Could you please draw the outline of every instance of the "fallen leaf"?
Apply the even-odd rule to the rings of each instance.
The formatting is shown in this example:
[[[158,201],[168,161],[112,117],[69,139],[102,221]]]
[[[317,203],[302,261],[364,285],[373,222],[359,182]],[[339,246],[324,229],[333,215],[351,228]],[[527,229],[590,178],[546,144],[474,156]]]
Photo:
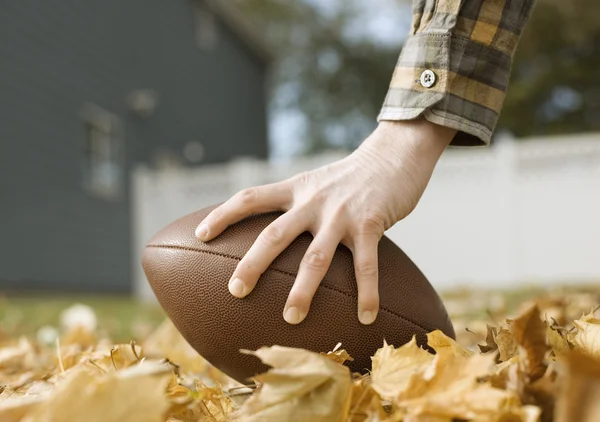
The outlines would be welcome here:
[[[486,323],[487,332],[485,341],[485,345],[478,345],[481,353],[485,353],[499,349],[495,341],[495,337],[497,333],[497,328]]]
[[[561,393],[558,398],[555,411],[555,422],[597,422],[600,418],[600,361],[587,353],[577,350],[573,350],[562,359],[560,361],[564,366],[565,371],[558,381],[561,387]]]
[[[465,356],[447,353],[449,354],[437,354],[431,364],[421,376],[413,376],[407,388],[394,403],[400,407],[405,408],[408,414],[417,415],[428,415],[440,417],[464,419],[468,420],[494,416],[501,410],[520,405],[518,397],[512,392],[492,387],[489,383],[479,380],[493,371],[495,358],[493,354]]]
[[[371,375],[373,388],[383,399],[392,399],[397,397],[401,392],[405,390],[409,382],[411,376],[416,373],[421,372],[433,361],[433,355],[417,345],[416,339],[413,335],[411,341],[397,348],[384,342],[383,347],[378,350],[372,358],[372,370]]]
[[[513,357],[518,354],[518,346],[514,339],[513,335],[508,328],[504,327],[500,327],[497,334],[494,337],[494,342],[498,345],[499,357],[500,361],[507,361]]]
[[[382,405],[380,397],[369,382],[367,377],[355,380],[352,385],[350,409],[347,422],[372,422],[384,420],[387,416]]]
[[[558,375],[555,369],[556,363],[552,361],[543,377],[530,384],[525,385],[524,393],[525,399],[528,403],[535,403],[542,411],[542,422],[550,422],[554,421],[554,413],[555,399],[558,393],[557,376]]]
[[[182,371],[199,374],[204,373],[207,369],[208,363],[183,337],[174,325],[169,319],[165,319],[161,325],[142,342],[143,349],[146,355],[154,357],[166,358],[180,367]]]
[[[335,348],[331,351],[327,352],[326,354],[322,353],[320,354],[324,355],[333,361],[343,365],[347,361],[353,361],[353,358],[348,354],[346,350],[341,348],[341,343],[338,343]]]
[[[48,390],[45,394],[21,394],[5,389],[0,395],[0,421],[5,422],[20,421],[27,413],[32,411],[37,406],[45,400],[50,393]]]
[[[511,322],[510,328],[516,342],[519,346],[520,354],[522,358],[520,362],[523,364],[523,371],[529,376],[531,381],[534,381],[542,376],[546,370],[545,356],[547,351],[546,336],[546,328],[544,323],[541,319],[539,309],[536,304],[527,311]]]
[[[92,375],[86,370],[82,368],[75,368],[66,380],[59,384],[48,399],[34,408],[32,412],[22,422],[77,422],[81,421],[92,422],[164,422],[164,414],[169,407],[168,401],[165,395],[166,387],[172,374],[171,370],[163,364],[152,362],[143,362],[142,364],[133,366],[116,373],[99,376]]]
[[[446,335],[440,330],[435,330],[427,334],[427,341],[428,345],[434,349],[438,353],[449,353],[466,357],[471,356],[475,353],[459,344],[454,340]]]
[[[553,355],[559,357],[563,356],[571,350],[571,347],[569,342],[564,334],[547,322],[546,323],[546,336],[547,342],[552,351]]]
[[[273,368],[268,371],[255,377],[260,385],[251,398],[246,401],[236,416],[246,422],[265,422],[294,421],[327,422],[344,421],[349,413],[351,386],[352,381],[348,367],[339,364],[320,354],[301,349],[274,346],[261,348],[256,351],[242,351],[254,355]]]
[[[600,358],[600,320],[594,317],[593,313],[591,313],[581,317],[580,319],[573,321],[573,325],[578,329],[572,337],[571,341],[583,351],[589,354]]]

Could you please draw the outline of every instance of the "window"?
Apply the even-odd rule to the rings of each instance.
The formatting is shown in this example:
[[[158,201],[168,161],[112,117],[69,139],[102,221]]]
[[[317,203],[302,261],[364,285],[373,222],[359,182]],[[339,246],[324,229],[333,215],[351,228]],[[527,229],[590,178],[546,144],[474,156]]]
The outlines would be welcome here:
[[[203,50],[210,50],[214,49],[218,41],[218,26],[215,14],[203,0],[196,0],[194,3],[194,8],[195,32],[196,42],[199,48]]]
[[[85,135],[84,144],[83,183],[87,191],[96,196],[106,199],[118,199],[123,193],[124,176],[123,161],[123,148],[118,129],[118,118],[96,106],[87,105],[84,111],[84,123]]]

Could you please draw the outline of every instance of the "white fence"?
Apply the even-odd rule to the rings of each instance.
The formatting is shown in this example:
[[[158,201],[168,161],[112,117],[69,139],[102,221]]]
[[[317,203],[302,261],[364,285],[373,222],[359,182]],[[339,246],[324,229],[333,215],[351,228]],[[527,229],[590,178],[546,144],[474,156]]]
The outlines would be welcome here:
[[[436,287],[442,289],[460,285],[503,287],[525,282],[552,283],[600,281],[600,133],[560,138],[532,139],[522,142],[505,139],[494,147],[477,149],[448,149],[439,162],[429,185],[416,210],[408,217],[391,228],[386,234],[412,258]],[[341,158],[339,154],[331,153],[290,162],[272,163],[249,160],[241,160],[218,166],[209,166],[196,170],[175,169],[158,171],[140,168],[135,171],[133,179],[134,263],[136,273],[135,286],[141,297],[152,297],[139,263],[140,252],[149,238],[167,223],[197,209],[225,200],[242,188],[276,181]]]

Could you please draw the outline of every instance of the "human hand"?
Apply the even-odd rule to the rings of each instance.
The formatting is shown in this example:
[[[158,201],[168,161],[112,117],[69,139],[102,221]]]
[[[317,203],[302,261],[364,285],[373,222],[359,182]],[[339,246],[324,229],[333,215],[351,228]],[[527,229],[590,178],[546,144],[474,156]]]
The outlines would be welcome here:
[[[196,237],[205,242],[216,237],[229,226],[253,214],[275,211],[285,212],[265,228],[237,266],[229,282],[229,289],[232,295],[241,298],[249,294],[255,286],[260,276],[294,239],[307,230],[313,235],[313,239],[299,267],[297,276],[283,311],[284,319],[291,324],[300,323],[307,315],[314,295],[329,267],[338,244],[343,244],[352,251],[358,291],[358,318],[362,324],[371,324],[376,318],[379,307],[378,278],[378,244],[387,229],[406,216],[415,208],[429,181],[435,164],[457,131],[421,119],[401,122],[381,122],[374,132],[351,154],[343,159],[315,170],[299,174],[281,182],[244,189],[212,211],[196,228]]]

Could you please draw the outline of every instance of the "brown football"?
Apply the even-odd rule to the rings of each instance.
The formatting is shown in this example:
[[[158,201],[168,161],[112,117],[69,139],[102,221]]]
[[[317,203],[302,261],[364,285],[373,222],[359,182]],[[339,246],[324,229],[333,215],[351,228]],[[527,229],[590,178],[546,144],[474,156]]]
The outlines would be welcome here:
[[[339,341],[354,360],[347,363],[351,370],[363,373],[371,368],[371,357],[385,342],[398,346],[410,341],[415,334],[419,344],[426,345],[426,333],[438,329],[454,339],[454,330],[440,297],[416,265],[386,236],[379,242],[379,279],[380,309],[376,321],[368,326],[362,325],[357,318],[357,289],[351,252],[344,245],[339,245],[330,268],[315,294],[308,316],[299,325],[291,325],[283,320],[283,309],[301,261],[312,239],[309,233],[302,234],[278,257],[261,277],[253,291],[243,299],[233,297],[228,290],[228,282],[236,266],[264,228],[282,213],[268,213],[252,216],[230,227],[219,236],[205,244],[194,236],[195,228],[215,206],[188,215],[170,224],[155,235],[144,250],[142,262],[145,273],[161,306],[190,345],[217,368],[242,383],[248,383],[251,377],[268,369],[257,357],[240,353],[240,349],[255,350],[263,346],[276,345],[308,349],[317,352],[331,351]]]

